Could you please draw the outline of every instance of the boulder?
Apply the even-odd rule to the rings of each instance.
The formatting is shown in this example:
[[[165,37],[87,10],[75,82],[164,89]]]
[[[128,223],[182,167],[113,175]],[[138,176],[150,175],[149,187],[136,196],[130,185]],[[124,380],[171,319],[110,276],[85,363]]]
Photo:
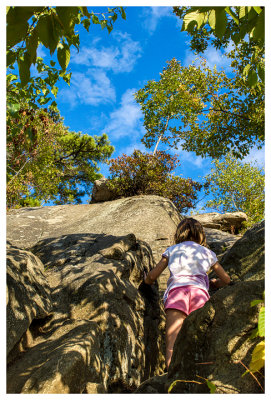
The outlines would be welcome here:
[[[53,308],[50,316],[45,315],[43,319],[36,321],[30,326],[26,335],[31,336],[31,340],[17,358],[13,358],[8,365],[7,374],[7,393],[119,393],[131,393],[143,381],[155,374],[160,374],[164,367],[163,344],[163,335],[164,319],[161,301],[159,297],[157,284],[147,288],[142,285],[143,271],[152,268],[154,263],[150,247],[144,242],[138,241],[133,234],[117,237],[112,235],[79,233],[52,237],[41,240],[32,247],[32,251],[41,259],[45,267],[46,279],[50,287]]]
[[[246,231],[244,235],[237,241],[234,244],[224,255],[221,260],[221,263],[226,271],[230,274],[233,281],[254,280],[264,279],[265,273],[265,221],[254,225],[253,227]]]
[[[176,227],[182,218],[175,206],[171,201],[162,197],[153,195],[142,195],[102,203],[75,205],[65,205],[45,207],[24,208],[10,211],[7,220],[7,238],[15,245],[22,248],[30,248],[36,244],[40,239],[45,239],[51,237],[58,237],[64,235],[92,233],[99,234],[106,234],[120,236],[132,233],[140,240],[147,242],[151,248],[155,262],[159,261],[164,250],[173,243]],[[159,277],[159,288],[161,296],[166,288],[166,284],[169,274],[167,270]]]
[[[209,228],[220,230],[234,234],[238,233],[242,227],[242,223],[248,219],[247,215],[242,212],[230,212],[222,214],[215,212],[207,213],[193,215],[193,218],[197,219],[204,227]]]
[[[232,247],[234,243],[242,237],[241,235],[235,235],[216,229],[209,228],[205,227],[204,229],[206,237],[206,241],[211,250],[214,251],[218,257],[219,261],[223,255]]]
[[[6,313],[7,321],[7,356],[19,341],[34,319],[42,319],[49,315],[52,309],[52,304],[49,286],[45,277],[43,264],[35,255],[28,251],[22,250],[14,246],[8,244],[7,249],[7,293],[7,309]]]
[[[109,188],[107,184],[108,180],[108,179],[104,177],[102,178],[94,181],[94,182],[91,201],[92,203],[109,201],[113,200],[116,196],[114,194]]]

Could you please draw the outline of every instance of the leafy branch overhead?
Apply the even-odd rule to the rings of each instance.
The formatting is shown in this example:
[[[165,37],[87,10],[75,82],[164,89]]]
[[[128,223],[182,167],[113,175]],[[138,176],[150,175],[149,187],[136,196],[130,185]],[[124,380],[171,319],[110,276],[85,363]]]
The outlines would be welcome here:
[[[160,75],[159,80],[151,80],[142,88],[135,93],[135,99],[140,104],[144,117],[144,125],[146,132],[142,140],[146,147],[150,148],[155,145],[154,154],[160,141],[176,149],[180,144],[184,150],[193,151],[198,155],[219,158],[231,151],[236,156],[241,158],[248,154],[251,149],[256,143],[260,149],[264,142],[264,91],[263,84],[259,84],[256,88],[248,88],[240,77],[237,70],[234,78],[230,78],[223,72],[218,72],[215,68],[211,70],[203,59],[197,67],[194,63],[185,68],[174,57]]]
[[[100,24],[102,29],[107,28],[109,34],[113,28],[113,24],[120,14],[122,18],[126,18],[123,7],[108,8],[107,15],[105,13],[97,15],[93,12],[89,12],[87,7],[55,7],[7,7],[7,67],[11,66],[16,62],[18,63],[20,78],[23,87],[30,81],[30,68],[32,64],[36,66],[37,58],[37,48],[41,44],[48,48],[52,57],[56,50],[58,62],[61,68],[61,75],[63,76],[69,64],[70,58],[70,47],[74,45],[79,52],[79,35],[75,30],[76,25],[82,24],[87,31],[89,31],[90,24]]]
[[[182,31],[187,31],[191,36],[191,48],[198,53],[205,51],[208,45],[209,40],[216,48],[227,47],[231,40],[237,46],[244,40],[251,44],[253,48],[251,52],[251,56],[249,61],[243,69],[242,73],[244,80],[250,87],[254,87],[260,79],[264,83],[264,57],[258,64],[253,66],[255,55],[258,51],[264,48],[265,32],[265,8],[257,6],[229,6],[225,7],[174,7],[174,13],[183,20]]]

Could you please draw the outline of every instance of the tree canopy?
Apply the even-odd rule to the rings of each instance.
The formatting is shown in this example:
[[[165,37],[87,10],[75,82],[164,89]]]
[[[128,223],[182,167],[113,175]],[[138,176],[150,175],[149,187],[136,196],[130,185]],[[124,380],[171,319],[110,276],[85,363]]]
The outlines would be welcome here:
[[[237,48],[244,41],[249,44],[250,56],[245,66],[243,66],[242,73],[244,80],[248,86],[252,87],[256,85],[259,80],[264,82],[264,51],[265,31],[265,8],[257,6],[197,7],[173,7],[174,12],[183,22],[182,27],[182,31],[187,31],[191,38],[191,49],[198,53],[204,52],[210,43],[218,49],[222,47],[226,48],[230,42],[234,43]],[[261,62],[255,63],[255,57],[257,56],[259,61],[259,53],[261,53]]]
[[[264,196],[265,180],[264,169],[252,163],[247,162],[243,163],[234,158],[232,154],[228,154],[223,160],[213,160],[214,167],[209,175],[205,176],[208,189],[207,192],[212,194],[212,199],[205,204],[208,207],[214,208],[221,212],[241,211],[246,213],[248,217],[247,228],[264,219]]]
[[[111,155],[114,148],[110,145],[106,135],[92,137],[88,135],[69,131],[64,125],[58,114],[42,109],[33,110],[26,107],[21,108],[14,118],[9,117],[9,123],[7,127],[7,207],[11,208],[29,205],[39,205],[41,201],[52,201],[56,204],[75,203],[80,203],[83,195],[90,194],[93,181],[103,176],[99,173],[98,162],[107,160]]]
[[[150,148],[156,144],[155,151],[160,140],[175,148],[180,144],[184,150],[193,151],[198,155],[219,158],[231,151],[234,155],[241,158],[248,154],[251,148],[256,144],[260,148],[264,142],[264,106],[263,83],[254,88],[249,88],[237,73],[235,78],[229,78],[225,73],[209,68],[204,60],[197,67],[194,63],[185,68],[176,59],[172,59],[160,75],[160,80],[149,80],[146,85],[135,93],[135,99],[140,104],[144,117],[144,124],[146,132],[142,140],[146,147]]]

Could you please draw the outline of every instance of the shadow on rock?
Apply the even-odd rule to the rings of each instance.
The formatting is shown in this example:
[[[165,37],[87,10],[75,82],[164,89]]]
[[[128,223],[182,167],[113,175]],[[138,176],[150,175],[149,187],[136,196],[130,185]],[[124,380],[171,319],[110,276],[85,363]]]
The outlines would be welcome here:
[[[164,320],[162,305],[159,298],[157,285],[153,286],[151,298],[138,289],[142,281],[144,269],[148,270],[153,267],[153,257],[148,244],[137,240],[133,234],[119,237],[101,234],[72,234],[40,241],[31,250],[45,265],[46,281],[51,290],[52,309],[50,314],[38,320],[34,318],[31,324],[9,355],[9,363],[7,373],[7,393],[131,393],[147,378],[162,371],[164,361],[161,351]]]

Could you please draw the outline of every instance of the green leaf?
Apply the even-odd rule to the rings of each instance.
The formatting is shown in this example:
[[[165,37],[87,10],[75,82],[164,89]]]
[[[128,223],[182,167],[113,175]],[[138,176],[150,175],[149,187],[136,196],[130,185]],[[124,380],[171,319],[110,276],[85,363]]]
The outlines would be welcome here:
[[[259,76],[263,83],[265,82],[265,71],[264,67],[260,64],[258,64],[257,68]]]
[[[262,307],[260,310],[258,320],[258,324],[259,336],[264,337],[265,335],[265,307]]]
[[[87,7],[78,7],[80,11],[81,11],[83,15],[89,18],[90,18],[91,15],[90,14],[88,11]]]
[[[250,371],[254,373],[260,370],[264,367],[265,363],[265,342],[263,341],[259,343],[258,343],[254,349],[252,354],[252,358],[250,363],[249,366]]]
[[[82,23],[84,27],[87,31],[88,32],[89,32],[90,20],[88,19],[84,19],[82,22]]]
[[[22,86],[24,86],[29,82],[30,78],[30,69],[31,63],[30,54],[29,52],[25,52],[23,57],[19,58],[18,63],[18,64],[20,79]]]
[[[99,24],[100,23],[99,19],[96,15],[92,14],[92,22],[95,24]]]
[[[73,30],[75,23],[76,18],[77,20],[78,15],[79,7],[58,7],[57,5],[56,10],[57,14],[61,22],[64,29],[67,33],[71,33]]]
[[[42,98],[38,99],[38,101],[40,105],[44,105],[48,103],[49,102],[51,98],[41,97]]]
[[[213,30],[215,30],[216,22],[216,14],[214,9],[210,11],[209,17],[208,21],[210,26]]]
[[[107,27],[106,25],[109,35],[113,29],[113,27],[107,24]]]
[[[248,74],[251,67],[251,66],[252,65],[248,64],[244,67],[243,72],[243,76],[245,76],[245,78]]]
[[[183,25],[182,30],[185,30],[190,31],[196,24],[198,30],[202,25],[205,19],[205,13],[201,13],[197,11],[191,11],[193,12],[188,12],[184,17],[183,21]]]
[[[20,104],[18,103],[7,103],[7,109],[9,113],[13,116],[15,116],[20,109]]]
[[[247,7],[245,6],[241,6],[239,12],[239,17],[240,19],[244,17],[246,15],[247,11]]]
[[[27,22],[21,22],[17,21],[17,24],[7,26],[7,46],[8,48],[12,47],[17,44],[21,42],[26,36],[28,28],[28,26]]]
[[[50,64],[53,68],[55,66],[56,62],[52,60],[50,60]]]
[[[254,10],[259,14],[263,11],[261,7],[257,6],[253,6]]]
[[[252,307],[259,304],[263,302],[263,300],[258,299],[256,300],[251,301],[250,306]]]
[[[10,65],[15,63],[16,59],[16,53],[11,50],[9,50],[8,52],[7,50],[6,57],[6,66],[8,67]]]
[[[44,15],[40,17],[36,26],[37,34],[38,34],[38,38],[43,45],[47,48],[51,47],[50,46],[51,37],[51,31],[52,27],[50,17],[49,15]]]
[[[257,21],[254,29],[252,30],[251,37],[256,40],[264,40],[265,22],[265,15],[263,11],[257,18]]]
[[[35,64],[37,55],[38,40],[38,36],[37,29],[34,29],[29,37],[27,38],[26,43],[26,47],[30,54],[30,59],[32,61],[30,62]]]
[[[239,21],[238,17],[233,11],[231,8],[232,7],[226,7],[225,10],[233,19],[238,26],[240,22]]]
[[[120,7],[121,11],[121,15],[124,20],[126,20],[126,16],[125,9],[122,7]]]
[[[254,71],[256,70],[250,69],[247,76],[247,80],[248,84],[250,87],[254,87],[257,83],[258,81],[258,77],[256,72]]]
[[[206,380],[207,385],[210,390],[210,393],[213,394],[214,394],[216,390],[216,386],[210,381],[207,379]]]
[[[222,7],[217,7],[215,11],[216,13],[216,21],[215,32],[217,36],[218,36],[221,40],[226,30],[227,23],[227,19],[225,9]]]
[[[66,70],[70,60],[70,50],[69,46],[65,43],[63,44],[59,44],[57,50],[57,55],[58,61],[63,71],[65,71]]]
[[[51,93],[55,96],[53,97],[57,97],[58,89],[58,87],[54,86],[51,90]]]

